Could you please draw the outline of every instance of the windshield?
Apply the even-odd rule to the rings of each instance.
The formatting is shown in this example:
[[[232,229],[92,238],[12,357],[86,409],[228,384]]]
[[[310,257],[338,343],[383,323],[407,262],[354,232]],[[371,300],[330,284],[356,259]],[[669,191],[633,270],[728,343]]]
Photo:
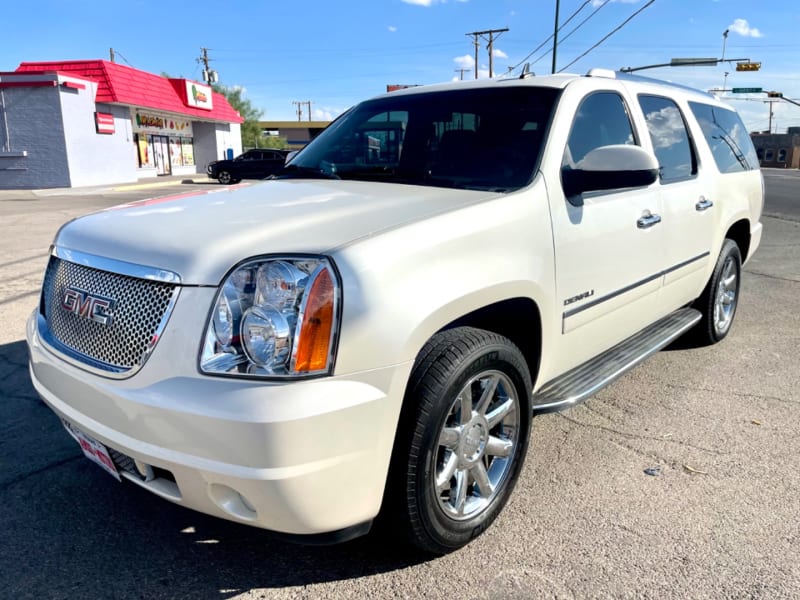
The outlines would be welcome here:
[[[384,97],[359,104],[331,125],[287,165],[277,178],[304,177],[372,181],[483,190],[506,191],[523,187],[531,181],[539,158],[545,132],[559,89],[510,86],[502,88],[460,90]]]

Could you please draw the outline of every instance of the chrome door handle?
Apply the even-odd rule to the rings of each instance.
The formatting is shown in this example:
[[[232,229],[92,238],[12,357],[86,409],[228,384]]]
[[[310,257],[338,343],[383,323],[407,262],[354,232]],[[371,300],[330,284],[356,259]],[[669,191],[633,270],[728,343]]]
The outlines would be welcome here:
[[[653,226],[661,222],[661,217],[656,214],[646,214],[637,220],[637,227],[641,229],[645,229]]]
[[[696,211],[700,212],[704,211],[713,206],[713,202],[703,197],[701,197],[699,201],[695,204]]]

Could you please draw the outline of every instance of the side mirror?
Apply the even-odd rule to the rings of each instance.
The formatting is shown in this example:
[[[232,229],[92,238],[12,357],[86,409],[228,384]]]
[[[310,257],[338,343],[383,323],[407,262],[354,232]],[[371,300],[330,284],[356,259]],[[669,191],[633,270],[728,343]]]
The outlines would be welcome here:
[[[591,151],[572,168],[568,166],[563,167],[561,173],[563,190],[569,202],[576,206],[581,206],[583,202],[579,195],[585,192],[615,189],[621,189],[647,186],[658,180],[659,166],[655,157],[641,147],[632,145],[610,145],[597,148]]]

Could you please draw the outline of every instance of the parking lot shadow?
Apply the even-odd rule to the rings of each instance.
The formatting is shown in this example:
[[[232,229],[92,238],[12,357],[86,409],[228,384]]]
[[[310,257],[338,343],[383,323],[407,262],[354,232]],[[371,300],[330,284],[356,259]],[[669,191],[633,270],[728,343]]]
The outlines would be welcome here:
[[[228,598],[254,589],[312,585],[316,583],[355,579],[411,566],[428,559],[375,534],[340,545],[326,547],[298,546],[263,530],[240,525],[193,512],[159,498],[129,482],[118,483],[85,458],[50,409],[40,401],[28,377],[26,344],[22,341],[0,346],[0,521],[3,531],[0,541],[0,586],[7,598]]]

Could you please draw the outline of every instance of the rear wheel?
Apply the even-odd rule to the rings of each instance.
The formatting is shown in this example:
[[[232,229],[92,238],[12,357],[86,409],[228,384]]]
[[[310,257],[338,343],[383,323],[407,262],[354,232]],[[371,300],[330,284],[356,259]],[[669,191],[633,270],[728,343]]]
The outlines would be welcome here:
[[[491,524],[508,500],[520,471],[527,448],[531,417],[530,401],[531,381],[527,366],[519,350],[507,339],[491,332],[470,328],[458,328],[435,335],[420,354],[414,367],[407,391],[386,499],[392,514],[386,515],[403,529],[403,533],[412,544],[428,552],[442,554],[461,547],[477,536]]]
[[[738,304],[741,274],[741,254],[737,244],[730,239],[726,239],[723,245],[712,275],[702,294],[694,303],[694,307],[701,311],[703,316],[695,331],[698,343],[710,345],[720,341],[728,335],[733,321]]]

